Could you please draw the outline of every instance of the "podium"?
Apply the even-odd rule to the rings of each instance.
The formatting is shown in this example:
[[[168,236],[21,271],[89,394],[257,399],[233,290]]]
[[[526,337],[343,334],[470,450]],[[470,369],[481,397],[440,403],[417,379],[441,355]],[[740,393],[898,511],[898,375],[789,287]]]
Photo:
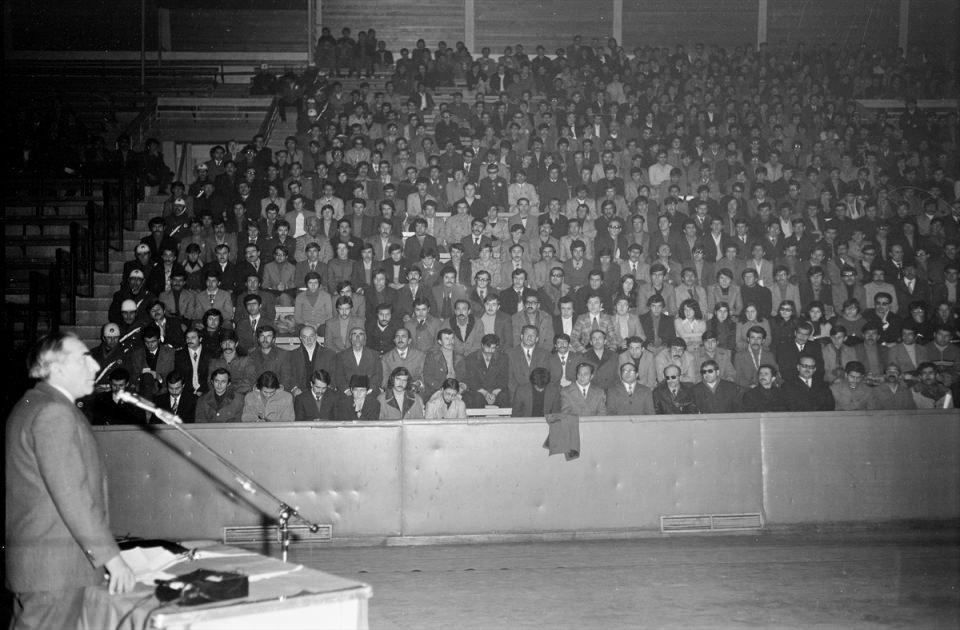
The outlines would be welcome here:
[[[105,586],[87,587],[85,594],[81,628],[92,630],[115,628],[119,630],[138,630],[145,628],[168,630],[260,630],[264,628],[368,630],[367,603],[372,593],[371,587],[363,583],[339,577],[230,546],[218,545],[202,548],[207,554],[220,556],[181,562],[164,571],[168,574],[181,575],[200,569],[241,572],[250,578],[249,597],[203,605],[186,607],[170,602],[162,604],[152,594],[154,587],[138,583],[134,591],[126,594],[110,596]]]

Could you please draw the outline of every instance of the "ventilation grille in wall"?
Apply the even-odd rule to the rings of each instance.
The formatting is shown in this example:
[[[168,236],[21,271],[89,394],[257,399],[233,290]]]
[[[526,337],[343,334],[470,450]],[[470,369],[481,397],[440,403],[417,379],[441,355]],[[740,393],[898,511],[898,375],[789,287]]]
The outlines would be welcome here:
[[[741,514],[691,515],[661,516],[661,533],[667,533],[730,531],[762,529],[763,525],[762,516],[758,513]]]
[[[278,542],[278,528],[275,524],[270,526],[229,526],[223,528],[223,544],[253,544],[267,542]],[[290,534],[290,540],[291,544],[311,542],[327,542],[332,540],[332,525],[320,525],[318,532],[311,532],[308,526],[300,525],[292,525],[288,527]]]

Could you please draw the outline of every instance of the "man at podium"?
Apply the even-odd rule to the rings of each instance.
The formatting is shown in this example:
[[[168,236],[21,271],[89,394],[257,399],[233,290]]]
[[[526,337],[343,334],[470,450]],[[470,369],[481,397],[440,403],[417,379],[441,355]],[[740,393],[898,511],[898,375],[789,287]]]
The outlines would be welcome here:
[[[40,381],[20,399],[7,420],[6,447],[6,581],[15,598],[11,629],[47,629],[76,628],[81,616],[84,587],[108,582],[110,593],[124,593],[134,588],[134,574],[121,556],[110,529],[107,501],[106,472],[89,422],[74,404],[77,399],[92,393],[99,366],[83,343],[71,333],[55,333],[40,339],[28,356],[29,374]]]

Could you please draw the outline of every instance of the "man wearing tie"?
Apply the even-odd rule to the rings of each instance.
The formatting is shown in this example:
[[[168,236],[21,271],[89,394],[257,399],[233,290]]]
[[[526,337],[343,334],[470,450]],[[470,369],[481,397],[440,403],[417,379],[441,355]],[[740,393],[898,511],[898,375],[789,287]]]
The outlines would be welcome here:
[[[515,315],[523,310],[525,302],[525,298],[535,296],[536,292],[526,286],[527,276],[527,272],[522,268],[511,271],[511,280],[509,288],[506,286],[500,291],[500,310],[512,318]]]
[[[398,367],[405,367],[410,373],[410,385],[419,386],[423,385],[423,376],[426,356],[424,351],[411,347],[411,332],[406,328],[397,328],[393,342],[395,347],[381,357],[383,380],[379,385],[386,391],[388,377]]]
[[[294,283],[298,288],[305,285],[305,278],[308,273],[317,273],[320,277],[322,282],[328,277],[327,266],[320,258],[321,250],[320,245],[316,243],[309,243],[305,249],[306,259],[297,263],[295,268],[294,279]]]
[[[467,293],[465,289],[457,283],[457,271],[450,267],[444,267],[442,275],[442,283],[432,289],[434,302],[439,308],[439,317],[443,320],[448,320],[454,316],[454,306],[458,300],[467,299]]]
[[[468,260],[474,260],[478,258],[481,249],[485,246],[492,246],[491,238],[483,233],[486,226],[485,220],[481,218],[475,218],[471,223],[471,233],[461,239],[461,244],[464,249],[464,257]]]
[[[620,382],[606,390],[607,406],[607,413],[611,415],[623,415],[627,416],[644,415],[654,415],[655,411],[651,389],[637,382],[637,370],[632,362],[620,364]]]
[[[551,382],[557,383],[560,388],[565,387],[573,382],[576,377],[576,367],[583,359],[582,355],[572,351],[570,348],[570,337],[562,332],[555,335],[554,344],[555,349],[551,355],[548,364],[551,375]]]
[[[513,393],[525,385],[529,384],[531,371],[538,367],[547,367],[549,360],[548,352],[538,345],[539,335],[537,327],[529,324],[522,327],[520,337],[520,344],[514,347],[507,352],[509,375],[509,388]]]
[[[618,348],[622,341],[611,316],[601,312],[602,305],[600,296],[594,295],[587,299],[587,312],[577,318],[571,338],[571,343],[575,351],[583,351],[589,346],[591,333],[595,330],[599,330],[605,333],[608,347],[612,349]]]
[[[625,262],[621,264],[624,274],[630,274],[638,281],[643,281],[645,282],[649,280],[649,264],[642,261],[643,247],[636,242],[628,246],[627,251],[628,258]]]
[[[204,393],[208,390],[208,373],[210,357],[208,353],[203,350],[198,330],[192,329],[187,331],[185,336],[186,347],[178,350],[175,359],[175,370],[181,373],[185,378],[187,391],[197,395]]]
[[[561,390],[561,404],[562,412],[582,416],[601,416],[607,414],[605,392],[597,386],[592,384],[595,369],[592,363],[582,362],[576,367],[576,381]]]
[[[197,396],[186,389],[183,376],[177,371],[173,370],[166,375],[167,392],[154,397],[154,403],[158,408],[169,411],[178,416],[186,423],[194,423],[196,412]],[[153,415],[151,422],[160,423],[160,419]]]
[[[335,419],[335,410],[338,394],[329,388],[331,380],[330,374],[325,370],[321,369],[314,372],[311,376],[309,388],[298,395],[294,400],[295,421],[322,421]]]
[[[261,307],[262,301],[261,297],[255,294],[249,294],[243,299],[244,306],[247,316],[237,321],[236,328],[236,333],[240,345],[243,350],[248,352],[255,348],[257,343],[257,328],[262,324],[268,323],[261,313]]]

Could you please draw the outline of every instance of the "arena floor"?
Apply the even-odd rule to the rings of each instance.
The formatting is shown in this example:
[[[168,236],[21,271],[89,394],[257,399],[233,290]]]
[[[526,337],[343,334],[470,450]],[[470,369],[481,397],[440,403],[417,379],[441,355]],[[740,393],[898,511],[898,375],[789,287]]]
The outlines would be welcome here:
[[[593,542],[530,543],[442,546],[291,549],[292,560],[334,574],[364,581],[373,586],[369,623],[372,630],[406,629],[641,628],[795,628],[815,626],[831,628],[960,628],[960,530],[929,532],[863,532],[844,534],[765,534],[761,536],[705,536]]]

